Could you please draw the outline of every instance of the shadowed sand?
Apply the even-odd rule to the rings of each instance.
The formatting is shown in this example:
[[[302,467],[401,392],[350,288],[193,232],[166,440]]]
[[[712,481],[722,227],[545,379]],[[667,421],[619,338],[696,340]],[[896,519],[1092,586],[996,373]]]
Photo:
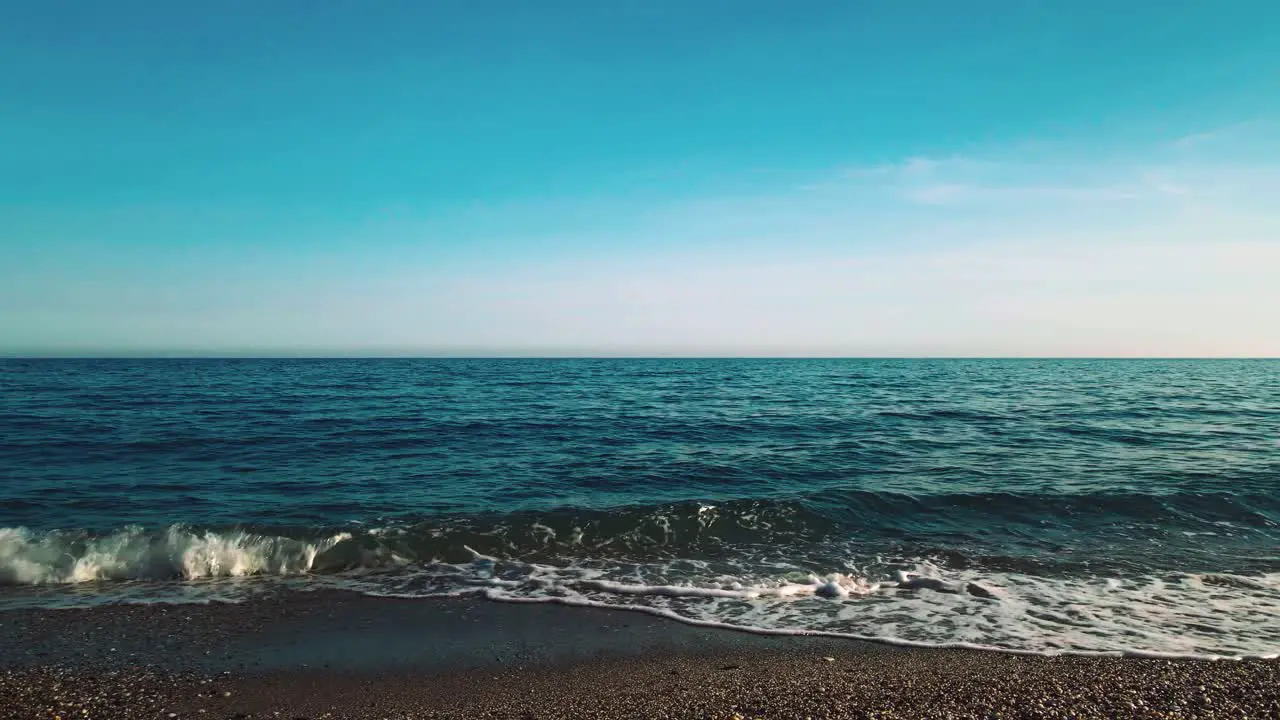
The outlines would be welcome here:
[[[641,614],[548,605],[510,605],[472,600],[393,600],[314,592],[238,605],[168,606],[114,606],[83,610],[0,612],[0,718],[322,718],[507,717],[511,718],[766,717],[1025,718],[1082,717],[1215,718],[1280,717],[1280,661],[1215,662],[1025,657],[967,651],[907,650],[834,639],[764,636],[687,626]]]

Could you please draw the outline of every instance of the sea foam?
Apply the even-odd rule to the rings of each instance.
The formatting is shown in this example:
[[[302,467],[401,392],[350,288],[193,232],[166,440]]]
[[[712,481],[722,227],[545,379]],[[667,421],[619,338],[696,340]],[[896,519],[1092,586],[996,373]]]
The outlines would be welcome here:
[[[697,625],[771,634],[824,635],[911,646],[981,649],[1020,653],[1215,658],[1274,657],[1280,649],[1280,574],[1178,573],[1115,575],[1047,575],[975,568],[949,568],[929,558],[906,559],[895,569],[849,564],[831,573],[812,572],[797,562],[740,557],[718,561],[677,558],[636,563],[586,556],[559,562],[531,561],[485,553],[463,544],[466,561],[447,561],[403,555],[391,532],[329,533],[303,539],[237,529],[205,530],[176,525],[155,532],[133,527],[100,536],[74,530],[38,532],[20,528],[0,528],[0,584],[54,591],[95,582],[93,593],[64,593],[53,603],[49,594],[10,593],[3,604],[43,606],[107,602],[184,602],[233,601],[281,583],[296,590],[347,590],[375,596],[430,598],[472,595],[503,602],[551,603],[642,612]]]
[[[24,528],[0,528],[0,585],[34,585],[80,583],[111,580],[157,580],[301,574],[311,570],[318,554],[351,537],[348,533],[340,533],[319,541],[307,541],[235,530],[223,532],[191,529],[181,525],[174,525],[159,533],[149,532],[140,527],[129,527],[108,535],[96,536],[79,531],[34,532]]]

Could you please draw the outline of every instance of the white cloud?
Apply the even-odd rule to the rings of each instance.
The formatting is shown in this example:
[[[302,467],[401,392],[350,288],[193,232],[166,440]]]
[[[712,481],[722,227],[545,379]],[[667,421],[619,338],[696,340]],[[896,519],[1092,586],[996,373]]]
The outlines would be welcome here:
[[[1187,197],[1194,194],[1191,188],[1174,180],[1167,171],[1156,170],[1146,174],[1143,179],[1147,185],[1158,192],[1176,196]]]
[[[974,186],[956,183],[931,183],[903,189],[902,196],[912,202],[924,205],[949,205],[969,199],[982,189]]]
[[[617,262],[584,260],[542,264],[460,280],[448,293],[473,313],[455,336],[444,330],[432,340],[443,344],[452,337],[471,347],[523,347],[726,354],[842,354],[1173,356],[1280,356],[1280,215],[1269,198],[1280,197],[1280,167],[1171,159],[1160,155],[1088,162],[1066,152],[1036,161],[913,157],[898,164],[848,169],[789,193],[704,203],[670,212],[644,228],[665,239],[695,226],[688,251],[665,248]],[[706,253],[709,236],[729,239]]]
[[[1173,141],[1171,145],[1175,150],[1186,151],[1209,148],[1237,143],[1252,143],[1260,138],[1265,138],[1274,134],[1276,128],[1274,123],[1258,120],[1233,123],[1210,129],[1186,134]]]
[[[1095,165],[1082,165],[1068,161],[1031,163],[1014,160],[999,162],[960,158],[941,160],[914,158],[896,166],[879,166],[866,173],[850,172],[849,177],[875,178],[875,182],[901,200],[920,205],[992,206],[1012,202],[1115,202],[1139,200],[1159,195],[1190,196],[1191,188],[1170,180],[1175,174],[1186,169],[1175,164],[1153,166],[1149,163],[1103,163]]]

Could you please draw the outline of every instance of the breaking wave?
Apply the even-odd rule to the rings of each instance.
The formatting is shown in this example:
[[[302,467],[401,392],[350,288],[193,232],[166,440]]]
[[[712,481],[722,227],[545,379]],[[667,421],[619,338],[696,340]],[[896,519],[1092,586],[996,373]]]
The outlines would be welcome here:
[[[350,538],[350,534],[340,533],[318,541],[309,541],[237,531],[196,530],[176,524],[161,532],[150,532],[140,527],[130,527],[104,536],[75,530],[33,532],[23,528],[0,528],[0,585],[31,585],[81,583],[115,580],[145,580],[194,579],[259,575],[292,575],[311,571],[319,554]]]
[[[869,525],[840,524],[806,503],[753,501],[718,505],[693,503],[599,511],[436,518],[343,528],[202,528],[180,525],[154,530],[133,526],[110,532],[0,528],[0,607],[44,607],[111,602],[180,602],[245,601],[262,592],[332,590],[401,598],[476,596],[503,602],[548,603],[638,611],[700,625],[774,634],[815,634],[917,646],[979,648],[1022,653],[1097,653],[1200,657],[1266,657],[1280,651],[1280,561],[1239,516],[1235,522],[1207,519],[1218,542],[1236,535],[1256,548],[1247,562],[1199,570],[1159,568],[1159,562],[1081,562],[1060,551],[1035,560],[989,552],[976,536],[938,550],[928,542],[912,544]]]
[[[113,530],[0,528],[0,585],[32,585],[127,580],[167,580],[270,575],[329,574],[470,562],[476,555],[526,564],[608,563],[639,566],[684,559],[739,567],[793,565],[815,573],[852,565],[893,574],[910,558],[926,558],[941,567],[1044,575],[1191,572],[1239,576],[1280,571],[1280,558],[1274,551],[1280,508],[1272,497],[1201,493],[1036,495],[1001,493],[947,494],[928,496],[849,490],[792,499],[670,503],[657,505],[390,518],[335,526],[197,526],[178,524],[159,529],[133,526]]]

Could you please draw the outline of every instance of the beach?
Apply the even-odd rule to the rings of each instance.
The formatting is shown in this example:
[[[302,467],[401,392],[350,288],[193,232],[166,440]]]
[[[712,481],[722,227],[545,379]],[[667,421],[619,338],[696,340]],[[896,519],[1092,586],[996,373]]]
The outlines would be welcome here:
[[[0,719],[286,718],[1257,718],[1280,717],[1280,495],[1276,492],[1273,412],[1280,395],[1274,363],[1241,361],[407,360],[14,361],[0,364],[14,400],[0,424],[0,702]]]
[[[0,614],[0,718],[638,718],[801,718],[1094,718],[1280,718],[1280,662],[1272,660],[1222,661],[1026,656],[994,652],[906,649],[839,639],[770,636],[690,626],[633,612],[488,602],[474,599],[398,600],[339,593],[305,593],[245,604],[119,605],[63,610],[18,610]]]
[[[958,719],[1280,719],[1280,204],[1280,3],[1055,2],[564,2],[10,2],[0,10],[0,720]]]

